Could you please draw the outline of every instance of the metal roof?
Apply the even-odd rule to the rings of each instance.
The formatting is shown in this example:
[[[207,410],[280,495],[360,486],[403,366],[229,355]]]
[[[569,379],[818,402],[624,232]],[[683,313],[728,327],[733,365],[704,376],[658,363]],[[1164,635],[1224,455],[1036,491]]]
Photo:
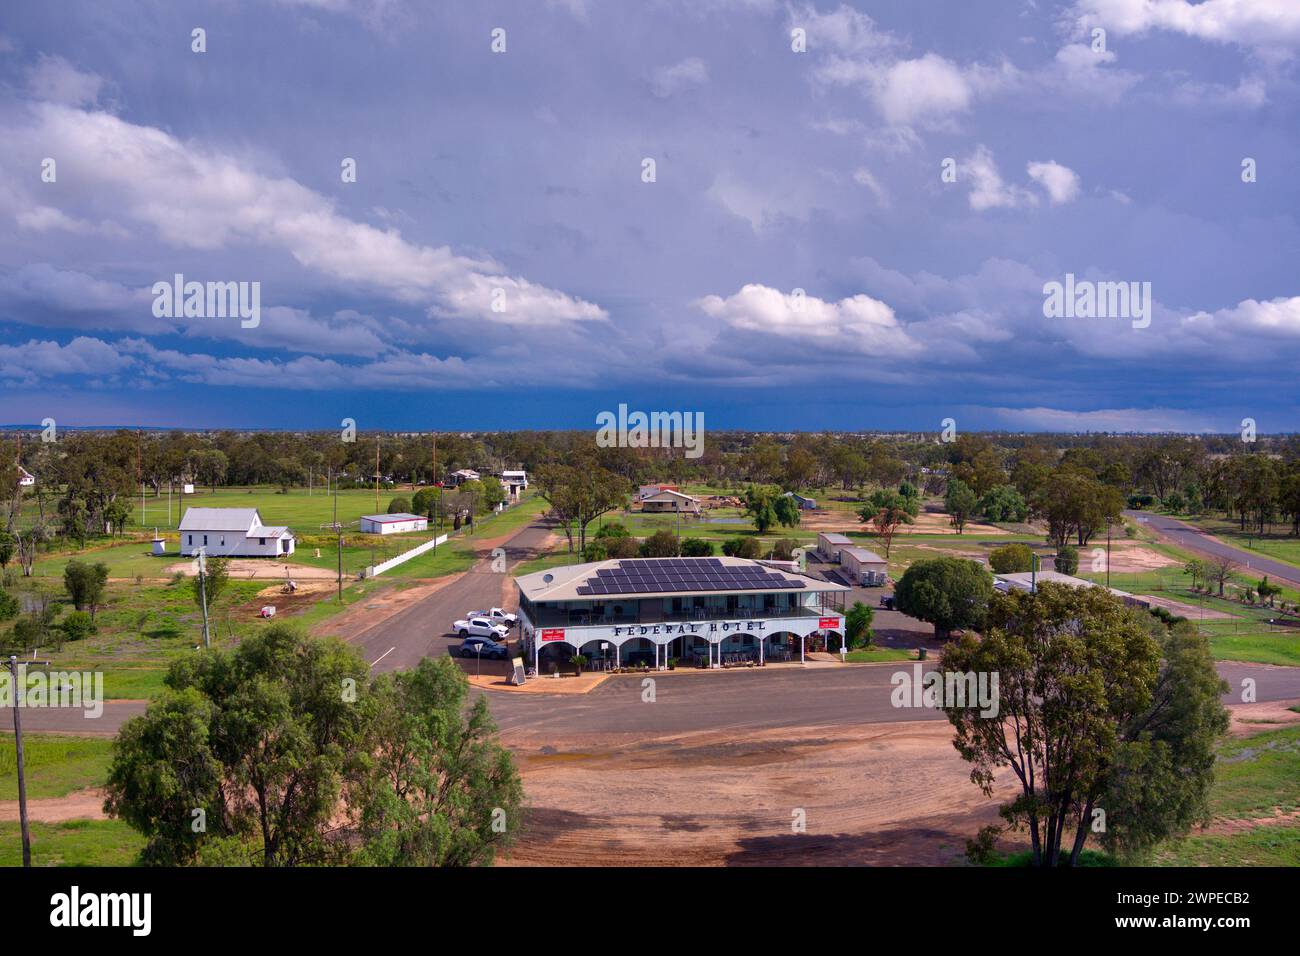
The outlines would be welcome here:
[[[753,560],[723,556],[710,558],[664,558],[618,559],[558,567],[514,578],[522,594],[534,601],[583,601],[607,599],[613,600],[641,596],[653,598],[762,592],[848,591],[847,587],[794,572],[778,571]]]
[[[427,520],[426,516],[407,513],[386,513],[388,514],[368,515],[361,516],[365,520],[369,520],[384,523],[415,520]]]
[[[250,528],[261,525],[260,514],[256,508],[219,508],[191,507],[186,510],[178,527],[179,531],[231,531],[248,532]]]

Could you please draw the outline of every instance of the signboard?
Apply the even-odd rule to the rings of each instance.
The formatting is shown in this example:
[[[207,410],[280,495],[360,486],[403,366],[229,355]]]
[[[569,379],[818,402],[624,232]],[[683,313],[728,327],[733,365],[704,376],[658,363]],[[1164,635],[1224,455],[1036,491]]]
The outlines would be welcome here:
[[[840,618],[836,617],[823,617],[819,619],[818,628],[824,630],[830,629],[835,630],[840,629]]]
[[[522,657],[514,657],[512,660],[512,673],[510,679],[510,683],[516,686],[520,686],[524,684],[526,679],[523,661]]]
[[[542,642],[564,641],[565,637],[565,628],[549,628],[540,630],[540,638]]]

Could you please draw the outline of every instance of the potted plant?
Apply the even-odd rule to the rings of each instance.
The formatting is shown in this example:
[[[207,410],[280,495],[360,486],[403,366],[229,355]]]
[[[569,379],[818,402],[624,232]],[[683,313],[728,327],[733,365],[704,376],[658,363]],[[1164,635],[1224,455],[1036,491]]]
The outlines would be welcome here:
[[[581,676],[583,667],[587,663],[587,659],[584,655],[579,654],[571,656],[570,663],[575,666],[577,676]]]
[[[669,670],[675,670],[677,662],[677,658],[673,657],[669,657],[667,661],[667,666]]]

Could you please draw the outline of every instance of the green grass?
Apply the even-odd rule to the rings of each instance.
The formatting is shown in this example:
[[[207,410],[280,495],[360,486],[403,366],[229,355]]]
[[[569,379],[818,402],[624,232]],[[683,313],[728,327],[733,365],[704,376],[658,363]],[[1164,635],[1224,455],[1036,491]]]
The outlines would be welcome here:
[[[1191,836],[1177,846],[1161,851],[1157,858],[1157,865],[1182,867],[1195,866],[1232,867],[1238,866],[1293,867],[1300,866],[1300,826],[1266,825],[1249,831],[1235,834]]]
[[[1276,808],[1286,811],[1300,809],[1300,727],[1289,727],[1226,741],[1219,747],[1214,786],[1209,807],[1214,815],[1237,819],[1267,816]]]
[[[911,650],[879,647],[871,647],[849,651],[845,659],[850,663],[869,663],[889,661],[911,660],[915,658],[915,652]]]
[[[26,791],[29,799],[61,797],[78,790],[104,785],[111,758],[112,739],[41,734],[24,734],[24,760]],[[13,801],[18,799],[15,740],[11,732],[0,737],[0,800]]]
[[[144,838],[125,823],[115,820],[74,820],[61,823],[31,823],[30,828],[32,844],[32,861],[34,866],[128,866],[134,863],[145,843]],[[0,822],[0,866],[13,867],[22,866],[20,825],[16,822]]]
[[[40,657],[50,660],[50,670],[86,670],[103,672],[105,699],[149,699],[161,692],[163,676],[173,660],[190,654],[201,641],[201,612],[194,599],[190,580],[174,585],[151,580],[142,584],[110,582],[106,604],[100,608],[96,616],[97,632],[78,642],[67,642],[57,649],[48,645],[39,648]],[[263,582],[232,580],[210,610],[214,645],[222,645],[265,628],[268,622],[256,616],[257,593],[267,585]],[[10,630],[13,624],[0,625],[0,632]],[[57,600],[60,589],[52,589]]]
[[[1209,805],[1210,814],[1218,819],[1249,820],[1269,818],[1277,809],[1287,813],[1300,807],[1300,727],[1289,727],[1223,741],[1219,747]],[[1288,822],[1262,825],[1236,833],[1220,834],[1197,834],[1158,850],[1155,860],[1159,866],[1300,866],[1300,825]]]

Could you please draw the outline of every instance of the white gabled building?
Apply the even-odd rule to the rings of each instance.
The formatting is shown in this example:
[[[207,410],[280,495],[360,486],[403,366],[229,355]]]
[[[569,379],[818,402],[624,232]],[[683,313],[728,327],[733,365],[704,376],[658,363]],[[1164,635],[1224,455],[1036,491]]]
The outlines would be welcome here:
[[[527,489],[529,485],[526,470],[502,470],[500,477],[500,481],[511,498],[517,498],[523,490]]]
[[[257,508],[213,508],[193,507],[187,509],[179,525],[181,554],[189,556],[197,555],[201,549],[209,556],[254,557],[270,557],[285,556],[295,553],[295,535],[285,526],[264,526]]]
[[[35,485],[35,477],[20,465],[18,466],[19,478],[18,483],[20,487],[30,487]]]
[[[426,531],[428,526],[428,518],[410,513],[390,513],[360,517],[360,532],[383,535],[415,531]]]

